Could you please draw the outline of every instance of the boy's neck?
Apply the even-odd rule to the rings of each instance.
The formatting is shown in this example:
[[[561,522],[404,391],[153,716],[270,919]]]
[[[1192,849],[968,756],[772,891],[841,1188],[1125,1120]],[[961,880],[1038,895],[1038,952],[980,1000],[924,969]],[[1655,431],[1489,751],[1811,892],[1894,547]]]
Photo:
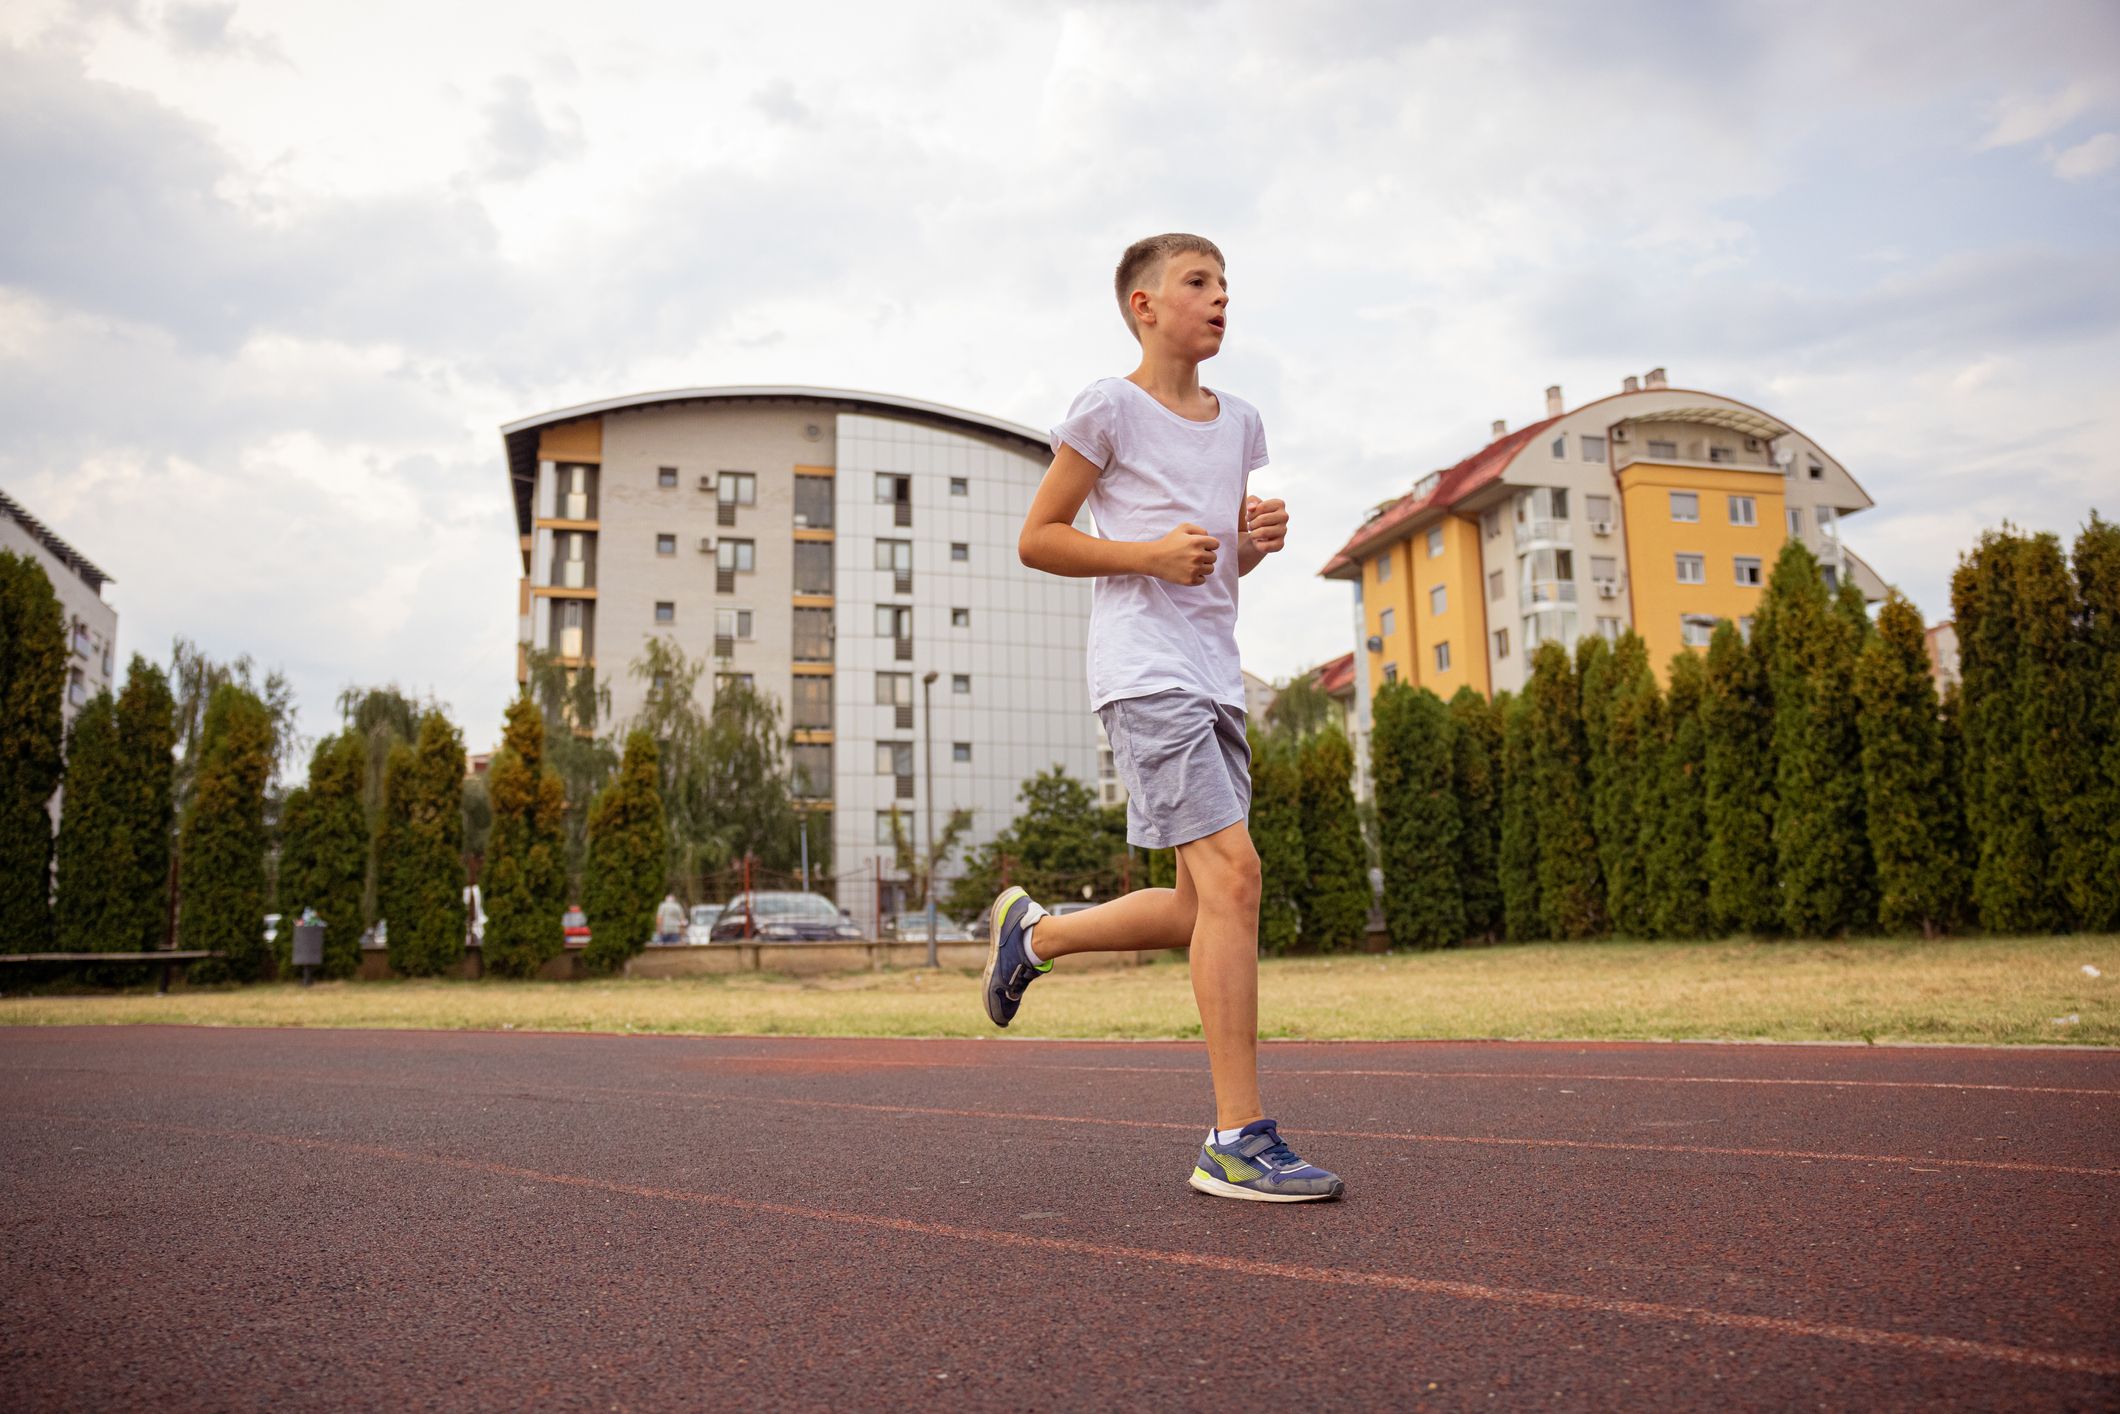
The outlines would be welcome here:
[[[1199,362],[1181,354],[1144,344],[1141,363],[1126,377],[1163,405],[1182,416],[1198,417],[1204,412],[1210,418],[1218,412],[1218,402],[1203,390],[1198,374]]]

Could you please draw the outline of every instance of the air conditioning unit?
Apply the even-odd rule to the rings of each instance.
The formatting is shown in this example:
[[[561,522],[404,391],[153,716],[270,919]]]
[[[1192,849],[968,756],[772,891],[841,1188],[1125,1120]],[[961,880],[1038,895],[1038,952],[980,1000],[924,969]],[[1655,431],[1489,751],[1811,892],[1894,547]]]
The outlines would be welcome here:
[[[1618,584],[1614,581],[1598,581],[1596,585],[1597,593],[1600,598],[1610,599],[1618,597]]]
[[[697,479],[697,489],[702,492],[712,492],[715,488],[715,478],[710,474],[700,474]]]
[[[716,546],[715,536],[701,536],[698,542],[698,550],[702,553],[714,553]]]
[[[1626,424],[1619,424],[1613,426],[1610,430],[1611,439],[1615,442],[1624,442],[1630,439]]]
[[[1591,531],[1598,536],[1609,536],[1612,532],[1612,525],[1610,521],[1599,520],[1591,522]]]

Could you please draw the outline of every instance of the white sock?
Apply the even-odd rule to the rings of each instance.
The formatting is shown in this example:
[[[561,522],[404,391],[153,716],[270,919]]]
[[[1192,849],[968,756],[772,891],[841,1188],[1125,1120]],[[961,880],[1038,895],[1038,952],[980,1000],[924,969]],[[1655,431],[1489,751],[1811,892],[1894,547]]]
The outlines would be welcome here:
[[[1213,1129],[1209,1131],[1209,1142],[1226,1145],[1234,1142],[1242,1134],[1242,1127],[1227,1130]]]
[[[1025,953],[1028,961],[1035,967],[1044,965],[1043,961],[1032,948],[1032,936],[1037,920],[1047,915],[1047,911],[1032,901],[1028,906],[1022,936]]]

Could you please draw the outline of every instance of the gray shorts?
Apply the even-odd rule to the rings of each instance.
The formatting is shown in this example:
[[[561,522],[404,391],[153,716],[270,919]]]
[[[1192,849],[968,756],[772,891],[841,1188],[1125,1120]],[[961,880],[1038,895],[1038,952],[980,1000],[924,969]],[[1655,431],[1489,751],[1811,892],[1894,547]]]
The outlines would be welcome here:
[[[1111,701],[1097,711],[1111,744],[1117,773],[1128,792],[1128,839],[1132,844],[1150,848],[1167,848],[1201,839],[1246,818],[1251,797],[1250,756],[1243,711],[1187,691],[1169,690],[1148,695]]]

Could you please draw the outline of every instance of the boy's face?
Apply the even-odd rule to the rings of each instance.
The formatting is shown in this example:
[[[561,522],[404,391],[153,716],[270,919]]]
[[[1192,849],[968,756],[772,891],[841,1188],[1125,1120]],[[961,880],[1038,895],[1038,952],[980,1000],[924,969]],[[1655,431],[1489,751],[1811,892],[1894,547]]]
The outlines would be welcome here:
[[[1201,362],[1219,352],[1226,330],[1226,309],[1230,295],[1224,268],[1213,256],[1200,252],[1181,252],[1166,260],[1157,286],[1136,293],[1136,319],[1143,331],[1144,344],[1152,337],[1162,346]]]

